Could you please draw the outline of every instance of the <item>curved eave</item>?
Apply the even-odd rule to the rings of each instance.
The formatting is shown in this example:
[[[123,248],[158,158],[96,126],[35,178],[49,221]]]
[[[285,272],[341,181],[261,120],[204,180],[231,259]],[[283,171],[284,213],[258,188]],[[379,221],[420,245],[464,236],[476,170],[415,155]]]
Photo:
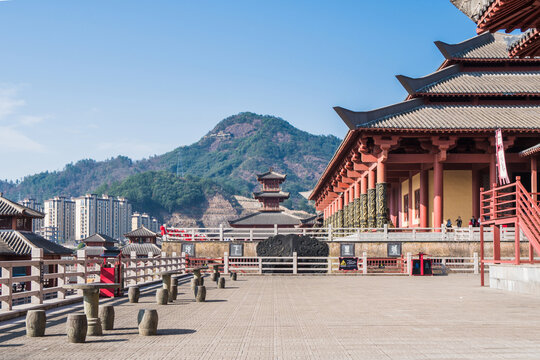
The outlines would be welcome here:
[[[319,180],[313,189],[308,199],[311,200],[315,200],[319,192],[322,188],[326,178],[331,171],[337,166],[336,164],[338,159],[341,159],[340,155],[344,149],[351,146],[352,139],[356,132],[353,130],[349,130],[346,136],[334,154],[331,160],[325,169]]]

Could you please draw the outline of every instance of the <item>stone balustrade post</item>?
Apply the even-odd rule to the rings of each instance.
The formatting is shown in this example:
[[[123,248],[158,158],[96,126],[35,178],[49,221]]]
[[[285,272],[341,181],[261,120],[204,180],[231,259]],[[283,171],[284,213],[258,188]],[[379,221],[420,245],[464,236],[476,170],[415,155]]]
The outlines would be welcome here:
[[[182,252],[181,257],[181,265],[182,273],[185,274],[186,272],[186,253],[184,252]]]
[[[250,229],[249,232],[249,240],[252,241],[253,241],[253,229]]]
[[[77,275],[77,283],[79,284],[83,284],[87,282],[87,276],[86,255],[86,251],[87,250],[83,249],[81,250],[77,250],[77,266],[76,264],[77,273],[82,273]],[[83,294],[83,290],[77,290],[78,294],[81,295]]]
[[[262,258],[260,257],[258,257],[258,262],[259,274],[262,274],[263,273],[262,270],[263,269],[262,264]]]
[[[31,255],[32,261],[36,261],[39,263],[31,265],[31,276],[38,278],[36,279],[32,279],[30,286],[32,292],[37,291],[37,294],[31,295],[31,304],[42,304],[43,302],[43,249],[41,248],[32,248]]]
[[[219,240],[222,241],[224,240],[223,231],[223,224],[220,224],[219,229]]]
[[[407,271],[409,276],[412,276],[412,254],[409,252],[407,252]]]
[[[178,271],[179,269],[180,271],[179,259],[176,252],[172,252],[172,270]]]
[[[388,224],[386,223],[383,224],[383,228],[384,240],[387,241],[388,241]]]
[[[278,235],[278,225],[276,224],[274,224],[274,235]]]
[[[298,259],[297,252],[293,252],[293,274],[297,274],[298,272]]]
[[[472,225],[469,225],[469,241],[474,241],[474,231]]]
[[[224,252],[223,262],[224,270],[224,274],[229,274],[229,256],[228,252]]]
[[[135,277],[131,279],[131,281],[133,284],[137,284],[138,283],[137,279],[138,281],[137,275],[138,277],[137,270],[137,256],[135,251],[132,251],[130,254],[130,260],[131,258],[130,265],[130,276],[131,276]]]
[[[328,227],[328,241],[331,242],[332,240],[332,235],[333,237],[332,230],[332,224],[329,224]]]
[[[473,270],[474,274],[479,274],[479,259],[478,254],[479,253],[475,252],[473,254]]]
[[[1,284],[1,294],[6,297],[1,301],[2,310],[12,310],[12,288],[13,272],[13,268],[9,265],[2,267],[1,272],[2,277],[8,280]]]
[[[368,263],[367,252],[363,252],[362,257],[362,272],[363,274],[367,274],[368,267]]]
[[[66,278],[66,264],[61,264],[61,263],[57,265],[57,271],[59,275],[57,279],[57,285],[59,289],[57,293],[58,300],[59,299],[65,299],[65,294],[66,290],[64,288],[63,290],[63,285],[67,285]]]
[[[332,273],[332,259],[329,255],[329,257],[327,257],[327,273],[330,274]]]

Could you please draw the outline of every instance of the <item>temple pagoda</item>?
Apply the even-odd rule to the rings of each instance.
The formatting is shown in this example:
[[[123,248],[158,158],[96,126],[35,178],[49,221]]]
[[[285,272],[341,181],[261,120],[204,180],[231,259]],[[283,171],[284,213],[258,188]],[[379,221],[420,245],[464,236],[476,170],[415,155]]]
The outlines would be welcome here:
[[[286,179],[286,175],[275,172],[271,169],[263,174],[257,174],[257,179],[261,186],[261,191],[253,193],[253,198],[262,203],[262,207],[258,212],[233,220],[229,221],[230,226],[234,228],[269,228],[277,225],[278,227],[291,228],[301,225],[301,219],[297,217],[284,213],[280,208],[280,203],[289,198],[290,194],[281,190],[281,185]]]
[[[337,113],[350,129],[310,196],[316,203],[316,209],[324,213],[324,223],[336,227],[382,228],[385,224],[400,228],[439,228],[450,219],[453,224],[460,216],[466,225],[472,217],[478,219],[480,212],[480,188],[488,189],[498,182],[498,168],[496,158],[496,130],[501,130],[508,174],[511,182],[519,176],[525,188],[532,193],[538,192],[538,144],[540,137],[540,57],[514,57],[508,51],[508,45],[520,39],[521,35],[486,32],[457,44],[434,43],[445,59],[435,72],[420,78],[396,76],[408,94],[403,102],[370,111],[356,111],[335,107]]]

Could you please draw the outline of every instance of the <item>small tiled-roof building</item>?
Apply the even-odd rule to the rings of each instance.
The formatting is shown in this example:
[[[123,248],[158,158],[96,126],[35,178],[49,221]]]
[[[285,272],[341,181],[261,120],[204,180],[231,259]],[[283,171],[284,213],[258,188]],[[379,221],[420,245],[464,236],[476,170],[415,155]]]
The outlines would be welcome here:
[[[6,198],[0,193],[0,260],[18,260],[31,259],[32,248],[39,248],[43,249],[44,258],[53,259],[73,254],[72,250],[50,241],[32,232],[32,219],[45,217],[43,213],[14,202]]]
[[[129,257],[133,251],[136,253],[137,257],[147,257],[151,252],[153,257],[161,255],[161,248],[157,244],[157,238],[162,236],[161,235],[150,230],[143,226],[123,235],[129,240],[129,243],[121,249],[122,256]]]
[[[82,241],[85,245],[86,252],[88,256],[113,257],[117,257],[120,253],[120,249],[115,246],[117,240],[107,235],[98,233],[84,239]]]

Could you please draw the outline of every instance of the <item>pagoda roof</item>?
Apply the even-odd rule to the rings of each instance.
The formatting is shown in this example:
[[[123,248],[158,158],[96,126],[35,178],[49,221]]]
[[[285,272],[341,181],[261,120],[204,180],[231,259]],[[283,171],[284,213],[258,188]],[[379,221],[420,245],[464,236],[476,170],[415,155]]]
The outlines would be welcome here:
[[[437,130],[492,130],[500,128],[504,129],[523,130],[540,130],[540,105],[453,105],[449,104],[439,105],[425,105],[423,99],[417,98],[371,111],[361,112],[355,112],[339,107],[334,108],[339,115],[351,130],[359,129],[426,130],[432,131]]]
[[[132,244],[128,244],[121,249],[122,254],[126,256],[130,256],[131,252],[135,252],[137,256],[148,256],[149,253],[152,252],[154,256],[161,254],[161,248],[155,244],[151,243],[146,243],[140,244],[134,243]]]
[[[509,52],[510,56],[518,56],[521,58],[528,56],[533,57],[536,55],[540,54],[540,30],[535,28],[528,30],[525,32],[509,46]]]
[[[31,218],[44,218],[44,213],[38,211],[22,205],[12,201],[4,197],[0,193],[0,216],[17,216]]]
[[[279,191],[271,192],[273,191],[263,191],[259,192],[253,192],[254,198],[289,198],[290,194],[289,192]]]
[[[302,219],[298,217],[284,213],[280,211],[267,211],[265,212],[257,212],[234,220],[230,220],[229,223],[231,225],[250,225],[248,226],[262,225],[273,226],[274,224],[281,225],[291,226],[292,225],[299,225]]]
[[[161,235],[157,233],[151,231],[142,225],[141,227],[125,234],[123,235],[126,237],[160,237]]]
[[[472,20],[476,23],[495,0],[450,0],[452,4],[458,8],[462,12]]]
[[[538,144],[524,150],[519,153],[520,156],[523,157],[527,157],[540,152],[540,143],[538,143]]]
[[[467,95],[476,94],[511,95],[534,94],[540,94],[540,71],[505,71],[501,72],[485,71],[461,72],[460,66],[456,64],[442,69],[424,77],[418,78],[412,78],[401,75],[396,76],[401,83],[410,95],[421,94]]]
[[[263,180],[284,180],[286,179],[286,175],[275,172],[272,170],[268,170],[270,171],[261,174],[257,174],[257,177],[258,181]]]
[[[500,33],[499,32],[493,33],[486,32],[457,44],[449,44],[439,41],[435,41],[435,44],[446,59],[466,59],[475,60],[504,59],[506,60],[511,59],[508,51],[510,46],[519,39],[521,35],[516,35]]]
[[[31,254],[33,248],[42,248],[44,254],[61,255],[71,255],[74,251],[63,246],[48,240],[34,233],[27,231],[4,230],[0,230],[0,254],[25,256]]]
[[[86,243],[87,242],[99,242],[103,243],[108,242],[116,243],[118,241],[117,240],[107,235],[99,233],[94,234],[82,240],[82,242]]]

